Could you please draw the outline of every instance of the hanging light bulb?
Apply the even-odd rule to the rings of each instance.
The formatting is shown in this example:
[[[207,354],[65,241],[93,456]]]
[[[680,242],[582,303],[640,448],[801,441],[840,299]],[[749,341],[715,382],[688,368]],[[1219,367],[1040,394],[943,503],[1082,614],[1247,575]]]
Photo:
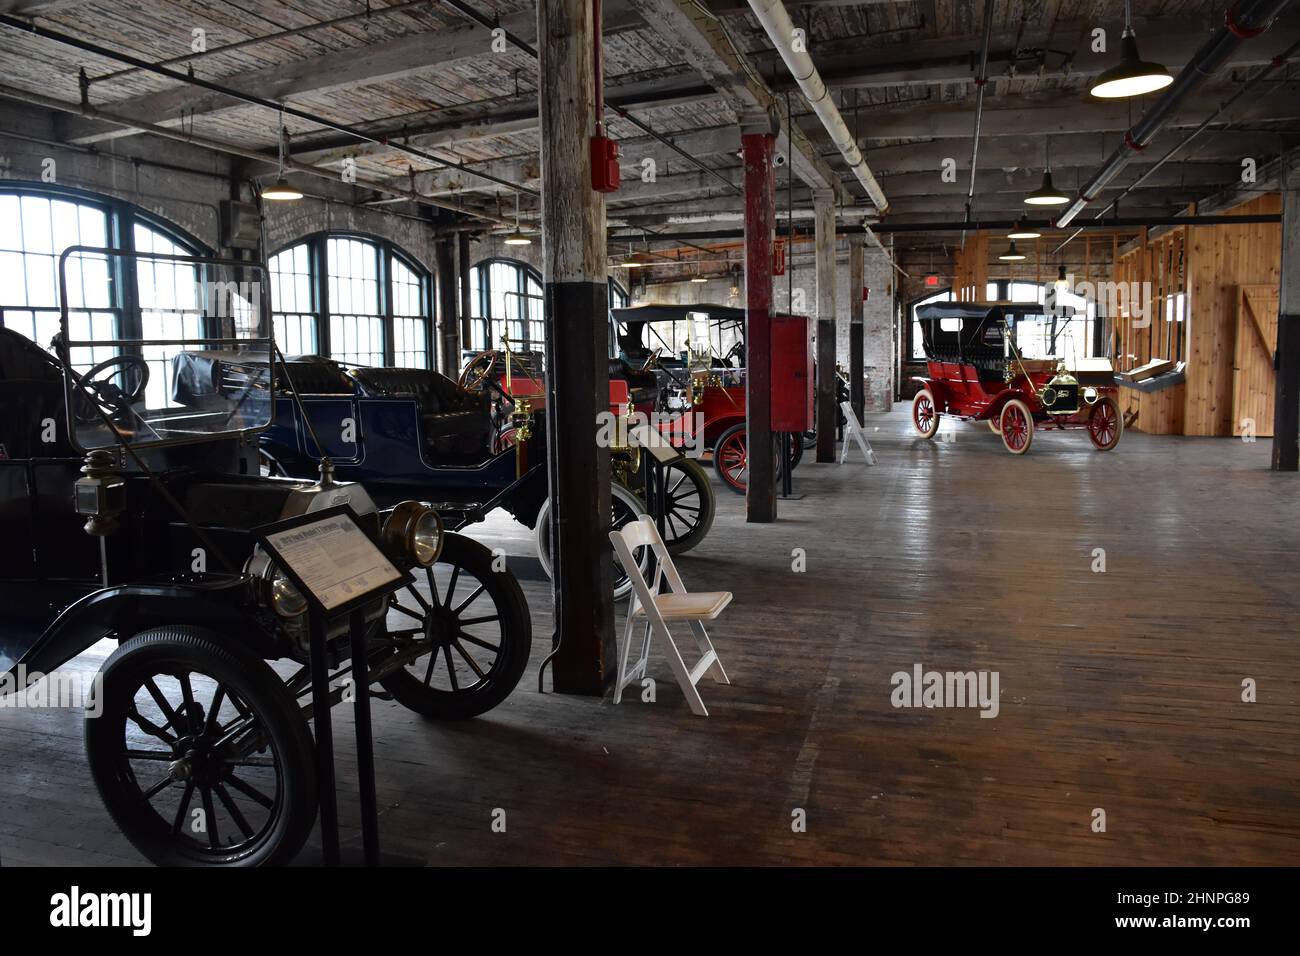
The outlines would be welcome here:
[[[1037,229],[1028,225],[1025,219],[1022,216],[1016,223],[1011,232],[1007,233],[1010,240],[1030,240],[1039,238],[1042,234]]]
[[[515,229],[504,237],[503,242],[506,245],[517,246],[529,245],[533,242],[530,237],[522,232],[520,228],[520,200],[519,193],[516,191]]]
[[[1135,34],[1132,27],[1130,3],[1126,0],[1125,7],[1125,26],[1121,39],[1121,57],[1119,63],[1098,75],[1090,87],[1090,95],[1100,98],[1125,98],[1150,93],[1164,88],[1172,83],[1173,78],[1163,65],[1142,61],[1138,51]]]
[[[1046,158],[1044,176],[1041,186],[1036,190],[1028,194],[1024,199],[1025,204],[1047,206],[1062,205],[1068,203],[1071,197],[1067,194],[1055,188],[1052,181],[1050,161],[1050,138],[1046,144]]]
[[[1058,265],[1058,276],[1054,283],[1056,291],[1060,293],[1068,292],[1070,288],[1070,284],[1064,264]]]
[[[281,111],[278,133],[278,175],[276,181],[269,187],[263,190],[261,195],[265,199],[279,201],[292,201],[301,200],[304,194],[288,182],[285,176],[284,169],[286,146],[286,136],[283,120],[283,114]]]
[[[1027,258],[1025,255],[1017,250],[1015,240],[1010,240],[1008,249],[997,257],[1003,261],[1021,261]]]

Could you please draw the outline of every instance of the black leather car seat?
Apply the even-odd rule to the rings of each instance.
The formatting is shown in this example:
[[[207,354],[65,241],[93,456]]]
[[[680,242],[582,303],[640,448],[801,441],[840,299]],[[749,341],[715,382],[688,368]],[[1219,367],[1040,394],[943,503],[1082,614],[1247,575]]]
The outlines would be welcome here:
[[[350,395],[354,393],[354,385],[338,364],[332,360],[318,356],[299,356],[286,359],[286,363],[289,379],[300,394],[343,394]],[[288,390],[288,384],[277,364],[277,388]]]
[[[350,372],[359,388],[359,394],[366,397],[415,397],[420,405],[425,442],[431,450],[444,455],[474,455],[490,448],[492,429],[488,394],[468,391],[449,378],[431,370],[403,368],[357,368]]]

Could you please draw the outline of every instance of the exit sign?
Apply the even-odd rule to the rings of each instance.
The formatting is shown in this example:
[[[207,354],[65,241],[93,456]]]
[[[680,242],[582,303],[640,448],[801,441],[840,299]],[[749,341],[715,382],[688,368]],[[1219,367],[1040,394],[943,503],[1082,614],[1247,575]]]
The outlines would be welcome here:
[[[926,287],[937,287],[939,284],[939,276],[936,274],[930,274],[925,276],[924,283]]]

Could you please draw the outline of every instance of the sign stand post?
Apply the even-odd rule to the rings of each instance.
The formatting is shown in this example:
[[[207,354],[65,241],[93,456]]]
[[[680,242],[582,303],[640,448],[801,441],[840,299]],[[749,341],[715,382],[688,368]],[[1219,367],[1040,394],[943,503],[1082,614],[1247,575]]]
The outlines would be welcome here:
[[[340,857],[327,641],[327,634],[332,624],[346,619],[349,631],[357,750],[359,799],[361,810],[365,865],[379,865],[380,854],[366,639],[365,607],[408,585],[414,578],[392,564],[349,506],[345,505],[306,514],[256,529],[257,540],[306,601],[310,642],[310,667],[322,845],[325,865],[339,866]]]

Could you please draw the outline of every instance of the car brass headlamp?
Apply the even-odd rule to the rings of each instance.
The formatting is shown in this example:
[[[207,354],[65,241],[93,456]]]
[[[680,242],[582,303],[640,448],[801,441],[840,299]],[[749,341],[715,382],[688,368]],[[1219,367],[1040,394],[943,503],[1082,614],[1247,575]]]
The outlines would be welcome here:
[[[243,571],[253,578],[259,602],[282,618],[291,619],[301,616],[308,608],[307,600],[293,583],[260,547],[249,559]]]
[[[1092,405],[1096,403],[1099,397],[1099,394],[1096,388],[1090,386],[1083,389],[1083,396],[1084,400],[1088,405]]]
[[[427,567],[433,564],[440,555],[443,544],[443,525],[440,517],[434,509],[422,502],[408,500],[397,505],[385,521],[382,530],[383,543],[390,554],[397,555],[419,566]]]

